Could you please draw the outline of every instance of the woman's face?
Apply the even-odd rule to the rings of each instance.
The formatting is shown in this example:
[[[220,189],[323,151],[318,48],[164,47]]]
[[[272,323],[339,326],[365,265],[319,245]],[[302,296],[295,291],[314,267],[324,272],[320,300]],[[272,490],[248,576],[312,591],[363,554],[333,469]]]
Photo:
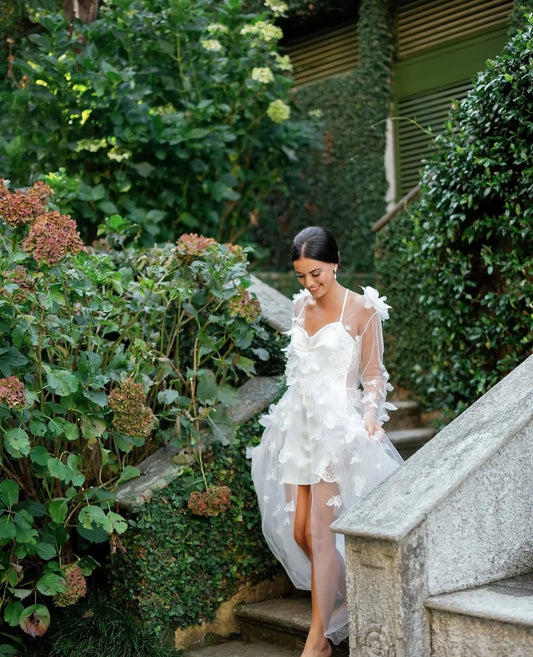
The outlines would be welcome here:
[[[335,272],[338,266],[337,264],[324,262],[303,257],[294,261],[293,264],[299,282],[311,293],[314,298],[318,298],[324,296],[335,282]]]

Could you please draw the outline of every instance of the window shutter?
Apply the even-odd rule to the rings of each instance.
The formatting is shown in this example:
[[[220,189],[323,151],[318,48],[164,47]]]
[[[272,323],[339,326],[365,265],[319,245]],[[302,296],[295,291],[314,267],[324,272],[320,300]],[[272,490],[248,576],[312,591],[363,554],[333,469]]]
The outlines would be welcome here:
[[[497,55],[507,40],[508,19],[513,8],[513,0],[399,0],[396,17],[397,48],[394,69],[394,127],[396,158],[397,197],[400,198],[409,192],[419,181],[422,160],[431,153],[431,142],[435,134],[441,131],[453,100],[463,100],[471,87],[475,74],[484,68],[486,60]],[[433,135],[426,134],[429,127]]]
[[[293,68],[293,79],[296,85],[300,85],[332,77],[352,70],[356,67],[358,55],[358,42],[355,22],[294,41],[286,47],[285,51],[290,57]]]

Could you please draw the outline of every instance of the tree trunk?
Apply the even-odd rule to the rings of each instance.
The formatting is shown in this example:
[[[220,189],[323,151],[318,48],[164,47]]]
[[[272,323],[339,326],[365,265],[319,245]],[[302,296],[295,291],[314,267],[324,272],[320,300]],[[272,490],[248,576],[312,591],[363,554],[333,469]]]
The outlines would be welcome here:
[[[98,0],[63,0],[64,13],[68,21],[72,21],[73,19],[77,19],[85,23],[90,23],[96,20],[98,12],[99,2]]]

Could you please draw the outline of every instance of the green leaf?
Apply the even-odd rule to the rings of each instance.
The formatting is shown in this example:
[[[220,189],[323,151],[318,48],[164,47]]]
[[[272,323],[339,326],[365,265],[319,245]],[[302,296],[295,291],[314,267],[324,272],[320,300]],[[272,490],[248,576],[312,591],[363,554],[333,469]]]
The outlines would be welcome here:
[[[35,550],[37,555],[42,559],[46,561],[53,559],[57,556],[57,551],[56,546],[50,543],[42,541],[39,541],[35,546]]]
[[[10,509],[13,505],[17,504],[19,497],[19,488],[18,484],[14,480],[6,479],[0,483],[0,500]]]
[[[51,573],[46,573],[38,579],[36,586],[37,590],[44,595],[52,596],[65,590],[66,584],[65,578],[59,574]]]
[[[31,449],[30,456],[31,461],[41,466],[46,466],[49,460],[53,456],[48,452],[47,448],[41,445],[37,445]]]
[[[13,521],[9,515],[4,515],[0,517],[0,545],[5,545],[11,540],[15,538],[17,529]]]
[[[55,498],[48,504],[48,508],[50,516],[55,523],[62,524],[65,520],[67,516],[68,510],[68,500],[65,498]]]
[[[117,486],[140,476],[141,472],[138,468],[128,465],[127,465],[122,472],[120,477],[117,482]]]
[[[4,445],[9,454],[14,458],[21,458],[28,455],[30,452],[31,447],[28,434],[22,428],[18,427],[9,430],[4,433]]]
[[[46,378],[47,380],[47,386],[51,391],[60,396],[67,396],[72,394],[78,390],[79,382],[75,375],[67,370],[52,370],[47,372]]]
[[[4,620],[9,626],[14,627],[18,626],[20,621],[20,617],[24,609],[22,603],[18,601],[11,601],[8,602],[4,611]]]
[[[179,398],[179,392],[171,389],[166,389],[168,390],[163,390],[158,393],[157,398],[159,402],[163,404],[170,405]]]
[[[28,363],[28,359],[17,349],[14,347],[7,347],[3,348],[0,348],[0,371],[4,377],[8,377],[12,375],[14,369],[22,367]]]

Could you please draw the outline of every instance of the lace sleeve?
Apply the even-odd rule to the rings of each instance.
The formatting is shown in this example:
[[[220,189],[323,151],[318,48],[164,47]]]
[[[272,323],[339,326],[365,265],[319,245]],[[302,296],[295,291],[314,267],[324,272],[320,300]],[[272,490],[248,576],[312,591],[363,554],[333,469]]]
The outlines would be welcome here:
[[[393,390],[388,381],[389,375],[383,363],[383,350],[382,321],[388,318],[388,306],[385,302],[386,297],[380,297],[376,289],[368,287],[363,289],[368,318],[362,332],[361,339],[361,381],[363,388],[363,399],[365,423],[376,423],[381,426],[389,418],[387,410],[396,408],[391,404],[386,402],[387,390]]]

